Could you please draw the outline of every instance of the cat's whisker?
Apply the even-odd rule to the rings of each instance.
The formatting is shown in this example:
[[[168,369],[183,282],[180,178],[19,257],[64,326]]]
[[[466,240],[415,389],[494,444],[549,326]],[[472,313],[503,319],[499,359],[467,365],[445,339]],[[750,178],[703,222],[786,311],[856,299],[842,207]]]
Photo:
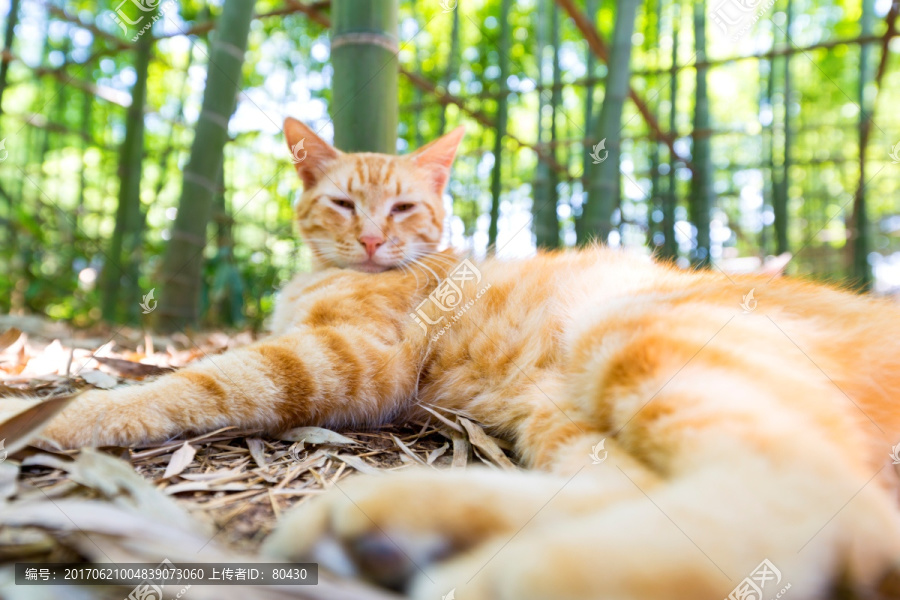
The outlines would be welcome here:
[[[422,288],[422,284],[419,282],[419,278],[417,273],[405,263],[401,263],[399,266],[400,270],[406,273],[411,273],[415,277],[416,281],[416,293]]]
[[[442,278],[430,267],[426,265],[420,261],[416,259],[410,264],[417,264],[422,268],[426,270],[434,276],[435,280],[439,282]]]

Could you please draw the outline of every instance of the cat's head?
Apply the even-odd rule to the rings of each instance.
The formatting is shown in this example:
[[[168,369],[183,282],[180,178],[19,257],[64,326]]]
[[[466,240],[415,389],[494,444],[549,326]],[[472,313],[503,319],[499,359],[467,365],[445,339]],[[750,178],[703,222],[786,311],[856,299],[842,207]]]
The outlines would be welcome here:
[[[315,268],[337,267],[376,272],[403,265],[423,255],[437,250],[442,237],[445,213],[442,197],[457,148],[464,132],[460,127],[406,156],[371,153],[344,153],[332,147],[301,122],[288,117],[284,125],[284,133],[304,189],[295,211],[301,236],[311,249]]]

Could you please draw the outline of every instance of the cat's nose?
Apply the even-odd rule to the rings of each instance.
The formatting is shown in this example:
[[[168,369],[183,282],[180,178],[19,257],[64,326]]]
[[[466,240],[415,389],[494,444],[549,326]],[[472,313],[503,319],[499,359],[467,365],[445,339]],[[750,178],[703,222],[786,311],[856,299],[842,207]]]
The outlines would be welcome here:
[[[359,238],[359,242],[365,247],[368,257],[371,258],[377,250],[384,242],[384,237],[366,235]]]

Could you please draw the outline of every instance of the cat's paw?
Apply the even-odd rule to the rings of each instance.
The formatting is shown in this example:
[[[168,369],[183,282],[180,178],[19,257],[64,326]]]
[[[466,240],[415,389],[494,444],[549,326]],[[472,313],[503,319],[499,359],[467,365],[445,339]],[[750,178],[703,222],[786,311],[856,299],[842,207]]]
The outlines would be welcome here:
[[[395,590],[426,586],[444,578],[440,574],[446,561],[454,562],[487,546],[504,543],[539,511],[547,499],[541,489],[542,477],[533,473],[501,472],[476,469],[440,472],[419,469],[382,477],[358,477],[336,485],[336,489],[286,515],[267,542],[264,550],[267,554],[289,559],[314,561],[342,576],[361,577]]]

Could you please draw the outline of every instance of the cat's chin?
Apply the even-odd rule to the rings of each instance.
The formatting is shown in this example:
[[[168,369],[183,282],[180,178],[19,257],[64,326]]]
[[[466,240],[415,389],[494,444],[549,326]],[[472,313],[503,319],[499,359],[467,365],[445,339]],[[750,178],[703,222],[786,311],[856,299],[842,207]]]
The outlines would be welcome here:
[[[357,263],[348,265],[349,268],[362,272],[369,273],[378,273],[383,272],[392,268],[391,265],[383,265],[372,262],[365,262],[361,263]]]

